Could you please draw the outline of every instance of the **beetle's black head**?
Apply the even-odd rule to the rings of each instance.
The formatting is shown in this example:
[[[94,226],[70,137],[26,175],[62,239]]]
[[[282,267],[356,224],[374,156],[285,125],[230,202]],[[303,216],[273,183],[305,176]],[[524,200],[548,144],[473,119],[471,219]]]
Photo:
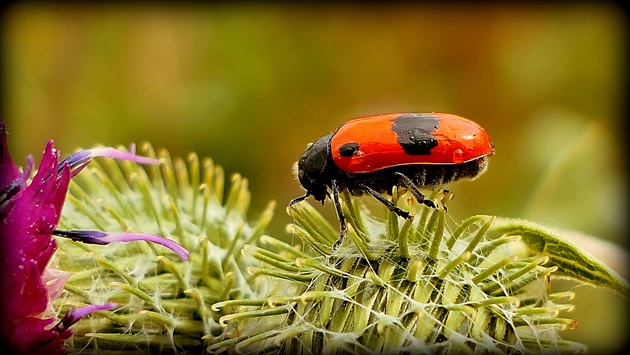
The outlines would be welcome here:
[[[327,186],[330,186],[332,178],[331,171],[334,167],[334,163],[330,151],[330,141],[333,134],[331,133],[321,138],[317,141],[309,146],[300,158],[297,164],[297,177],[301,184],[307,191],[311,195],[318,201],[323,203],[327,193]]]

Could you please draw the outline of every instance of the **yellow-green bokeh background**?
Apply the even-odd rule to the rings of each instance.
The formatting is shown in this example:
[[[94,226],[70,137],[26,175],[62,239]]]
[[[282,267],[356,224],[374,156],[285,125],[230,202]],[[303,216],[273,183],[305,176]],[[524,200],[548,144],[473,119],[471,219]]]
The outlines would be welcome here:
[[[468,117],[485,126],[497,148],[488,172],[479,180],[451,185],[455,198],[449,205],[449,215],[456,221],[475,213],[525,218],[550,226],[580,231],[628,247],[627,228],[626,108],[628,24],[626,14],[612,3],[604,2],[499,5],[495,3],[429,3],[290,5],[286,3],[221,3],[217,5],[147,3],[86,5],[30,2],[9,5],[2,14],[2,114],[10,129],[10,152],[21,165],[26,154],[38,156],[49,138],[65,154],[97,144],[114,145],[147,141],[170,150],[173,157],[192,151],[211,157],[229,173],[239,172],[248,178],[253,192],[252,219],[272,198],[280,204],[268,233],[290,241],[283,228],[290,221],[283,209],[291,199],[303,193],[290,170],[306,145],[350,118],[385,112],[450,112]],[[579,320],[578,330],[564,332],[564,338],[585,342],[597,354],[616,350],[625,344],[628,331],[627,303],[601,290],[578,287],[575,311],[566,315]],[[627,259],[622,259],[617,270],[627,277]]]

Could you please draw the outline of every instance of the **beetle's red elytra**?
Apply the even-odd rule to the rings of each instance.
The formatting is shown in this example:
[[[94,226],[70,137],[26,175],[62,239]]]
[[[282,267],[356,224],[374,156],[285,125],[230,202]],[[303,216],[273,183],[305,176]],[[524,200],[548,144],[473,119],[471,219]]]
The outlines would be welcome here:
[[[391,211],[404,218],[410,218],[409,213],[395,206],[392,202],[380,194],[385,193],[390,194],[394,186],[407,187],[420,203],[435,208],[435,203],[424,198],[418,188],[436,188],[461,179],[474,179],[486,171],[489,158],[494,152],[494,148],[485,130],[475,122],[456,115],[441,113],[391,113],[358,118],[347,121],[334,131],[321,138],[307,148],[297,163],[297,176],[301,184],[306,190],[306,194],[291,201],[292,205],[312,196],[323,204],[329,189],[340,221],[340,237],[335,246],[341,243],[346,227],[339,200],[339,191],[346,188],[354,195],[369,194],[384,204]]]

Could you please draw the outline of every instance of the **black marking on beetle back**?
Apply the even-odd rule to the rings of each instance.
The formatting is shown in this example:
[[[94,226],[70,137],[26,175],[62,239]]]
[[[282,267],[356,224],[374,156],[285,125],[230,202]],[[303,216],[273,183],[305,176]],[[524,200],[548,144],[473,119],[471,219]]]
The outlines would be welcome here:
[[[350,157],[355,154],[359,151],[359,143],[353,142],[349,142],[351,143],[346,143],[341,145],[339,148],[339,154],[344,157]]]
[[[439,118],[430,115],[414,114],[404,114],[395,118],[393,121],[392,131],[396,133],[398,137],[397,141],[408,155],[430,155],[432,149],[439,144],[433,133],[439,127]]]

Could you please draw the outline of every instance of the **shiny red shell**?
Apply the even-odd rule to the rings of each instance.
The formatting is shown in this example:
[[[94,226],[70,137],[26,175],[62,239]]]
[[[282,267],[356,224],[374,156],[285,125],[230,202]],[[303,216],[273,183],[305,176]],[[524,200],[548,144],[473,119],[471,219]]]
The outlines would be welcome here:
[[[485,130],[475,122],[456,115],[441,113],[396,113],[363,117],[347,121],[334,131],[330,143],[332,159],[338,168],[349,173],[370,173],[386,168],[403,165],[426,164],[444,164],[448,165],[461,164],[493,154],[494,148]]]

